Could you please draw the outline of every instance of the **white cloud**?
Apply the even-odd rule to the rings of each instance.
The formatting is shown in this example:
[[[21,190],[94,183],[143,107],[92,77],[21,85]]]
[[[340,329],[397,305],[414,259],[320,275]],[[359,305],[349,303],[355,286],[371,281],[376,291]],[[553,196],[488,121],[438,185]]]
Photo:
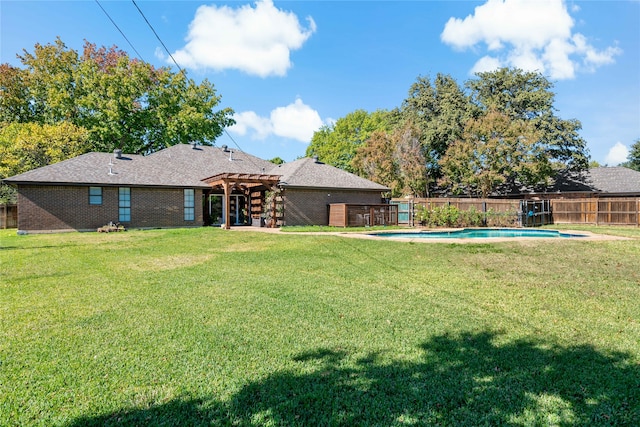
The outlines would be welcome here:
[[[473,73],[488,72],[499,68],[503,66],[503,65],[499,59],[490,56],[486,56],[477,61],[473,67],[471,71]]]
[[[242,136],[246,135],[249,130],[253,130],[253,139],[264,139],[270,135],[273,131],[273,127],[271,122],[268,118],[260,117],[253,110],[234,114],[234,119],[236,122],[235,126],[230,127],[230,130]]]
[[[275,75],[283,77],[291,66],[290,52],[301,48],[304,43],[316,30],[316,25],[311,17],[307,17],[308,27],[303,27],[294,13],[277,9],[271,0],[258,0],[253,7],[249,5],[233,8],[227,6],[205,5],[199,7],[193,20],[190,24],[185,46],[172,54],[177,62],[185,67],[217,70],[236,69],[252,75],[263,77]]]
[[[599,66],[614,62],[614,58],[623,52],[616,46],[608,47],[600,51],[590,44],[585,36],[579,33],[572,34],[574,22],[562,0],[488,0],[484,4],[475,8],[474,14],[462,19],[451,17],[445,25],[441,38],[443,42],[459,50],[476,49],[478,45],[484,44],[491,55],[481,58],[473,67],[474,73],[478,70],[488,71],[488,65],[517,67],[529,71],[538,71],[547,75],[554,79],[569,79],[575,76],[576,71],[592,71]],[[580,9],[571,8],[574,13]]]
[[[619,142],[618,142],[613,146],[611,147],[605,159],[605,163],[613,166],[618,165],[627,161],[628,160],[629,150],[627,146]]]
[[[166,61],[166,57],[163,50],[159,47],[157,47],[154,52],[154,56],[160,60],[164,61],[165,59]]]
[[[310,141],[314,133],[324,124],[317,111],[305,104],[298,98],[295,102],[284,107],[278,107],[271,111],[269,118],[259,116],[253,111],[242,112],[234,115],[236,121],[235,125],[229,128],[230,131],[243,136],[250,132],[253,139],[263,140],[272,135],[296,140],[307,143]]]

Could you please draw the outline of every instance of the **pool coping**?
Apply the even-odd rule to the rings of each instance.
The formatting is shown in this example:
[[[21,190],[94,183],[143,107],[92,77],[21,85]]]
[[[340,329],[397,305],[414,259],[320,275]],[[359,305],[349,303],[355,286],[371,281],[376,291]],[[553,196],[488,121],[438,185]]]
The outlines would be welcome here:
[[[231,227],[231,230],[240,231],[248,231],[274,233],[284,235],[292,234],[301,235],[330,235],[342,237],[365,239],[382,241],[422,243],[435,243],[466,244],[473,243],[480,244],[485,243],[518,242],[554,241],[556,242],[560,241],[564,242],[569,241],[604,241],[627,240],[635,240],[628,237],[598,234],[592,232],[580,230],[560,230],[552,229],[563,233],[572,234],[580,234],[584,236],[579,238],[537,237],[501,237],[479,238],[422,238],[382,237],[374,235],[371,233],[381,234],[387,232],[389,233],[401,231],[397,229],[386,231],[384,230],[351,232],[345,231],[296,232],[292,231],[283,232],[278,228],[250,227]],[[405,232],[412,233],[417,233],[423,231],[436,231],[443,232],[460,230],[464,228],[410,228]],[[520,229],[512,227],[496,227],[499,228],[507,228]]]
[[[450,243],[454,244],[459,243],[463,244],[472,243],[524,242],[545,241],[603,241],[626,240],[634,240],[627,237],[598,234],[592,232],[579,230],[562,230],[548,229],[565,234],[577,234],[581,237],[558,238],[560,237],[494,237],[472,238],[440,238],[400,237],[378,236],[381,234],[398,232],[398,230],[388,231],[367,232],[359,233],[341,233],[341,236],[376,240],[395,241],[418,243]],[[473,227],[465,227],[461,228],[413,229],[402,233],[407,234],[425,232],[431,231],[436,232],[449,232],[458,231],[466,229],[473,229]],[[505,227],[498,227],[498,229],[508,229],[521,230],[521,228]]]

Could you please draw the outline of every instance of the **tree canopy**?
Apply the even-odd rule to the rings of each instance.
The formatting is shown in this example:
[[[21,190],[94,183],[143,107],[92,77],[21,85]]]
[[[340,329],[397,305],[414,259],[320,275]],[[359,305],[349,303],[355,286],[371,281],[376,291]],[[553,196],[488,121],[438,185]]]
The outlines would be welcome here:
[[[354,117],[368,117],[366,112],[359,110],[336,122],[336,126],[325,128],[316,133],[307,153],[324,154],[323,161],[354,172],[390,187],[394,195],[411,194],[425,197],[434,192],[464,194],[471,196],[486,195],[509,188],[532,187],[548,183],[560,170],[579,171],[588,168],[589,157],[585,141],[578,135],[582,125],[576,119],[564,120],[555,115],[553,85],[542,74],[514,69],[503,69],[479,74],[461,87],[451,76],[438,74],[434,80],[421,76],[412,84],[402,105],[383,126],[368,134],[361,133],[362,126],[337,126],[352,122]]]
[[[82,153],[88,141],[88,130],[68,122],[64,122],[54,125],[31,122],[29,123],[11,123],[0,127],[0,177],[7,177],[26,172],[30,170],[67,159],[78,155]],[[3,184],[0,189],[0,203],[12,202],[15,198],[15,190]]]
[[[88,137],[82,151],[110,151],[117,148],[129,153],[146,154],[178,143],[197,142],[208,145],[222,134],[224,128],[233,124],[232,109],[213,110],[221,102],[212,83],[205,80],[198,84],[181,72],[173,72],[168,68],[159,68],[129,57],[127,53],[115,47],[102,47],[86,42],[82,53],[68,48],[59,38],[52,44],[42,45],[36,44],[33,52],[25,52],[18,56],[24,68],[4,64],[0,65],[0,122],[4,127],[9,123],[37,123],[55,126],[66,122],[87,130]]]
[[[628,160],[623,166],[628,167],[637,171],[640,171],[640,139],[637,139],[631,147],[630,151],[628,155]]]
[[[387,132],[392,130],[398,113],[381,110],[370,113],[364,110],[356,110],[339,119],[333,124],[324,126],[314,134],[306,152],[307,157],[318,156],[319,160],[350,172],[356,172],[352,162],[359,147],[363,145],[376,131],[383,131]]]

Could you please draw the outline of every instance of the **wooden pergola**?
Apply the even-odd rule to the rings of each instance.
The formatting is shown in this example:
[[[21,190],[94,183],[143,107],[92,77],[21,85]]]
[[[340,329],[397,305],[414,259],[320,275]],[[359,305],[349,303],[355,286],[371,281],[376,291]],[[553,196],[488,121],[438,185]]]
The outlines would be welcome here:
[[[213,188],[222,188],[224,193],[224,221],[225,229],[230,229],[231,224],[230,211],[230,205],[231,193],[233,188],[242,189],[247,192],[264,190],[273,191],[276,187],[280,179],[281,175],[260,174],[234,173],[221,173],[205,179],[203,181]]]

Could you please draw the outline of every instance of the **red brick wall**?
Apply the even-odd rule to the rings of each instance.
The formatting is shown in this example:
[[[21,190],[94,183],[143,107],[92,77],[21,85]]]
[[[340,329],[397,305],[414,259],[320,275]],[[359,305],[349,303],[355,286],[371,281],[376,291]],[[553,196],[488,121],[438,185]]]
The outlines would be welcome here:
[[[381,194],[379,191],[367,192],[362,191],[328,190],[300,189],[288,188],[283,191],[284,215],[284,224],[288,226],[295,225],[328,225],[328,205],[332,203],[377,204],[382,202]]]
[[[28,231],[67,230],[94,230],[112,221],[118,222],[118,187],[103,187],[103,196],[102,205],[89,205],[89,186],[42,186],[20,185],[18,189],[18,229]],[[131,192],[131,222],[123,223],[128,228],[201,226],[203,222],[202,201],[202,190],[195,189],[195,221],[184,221],[184,193],[182,189],[146,188],[132,187]]]

